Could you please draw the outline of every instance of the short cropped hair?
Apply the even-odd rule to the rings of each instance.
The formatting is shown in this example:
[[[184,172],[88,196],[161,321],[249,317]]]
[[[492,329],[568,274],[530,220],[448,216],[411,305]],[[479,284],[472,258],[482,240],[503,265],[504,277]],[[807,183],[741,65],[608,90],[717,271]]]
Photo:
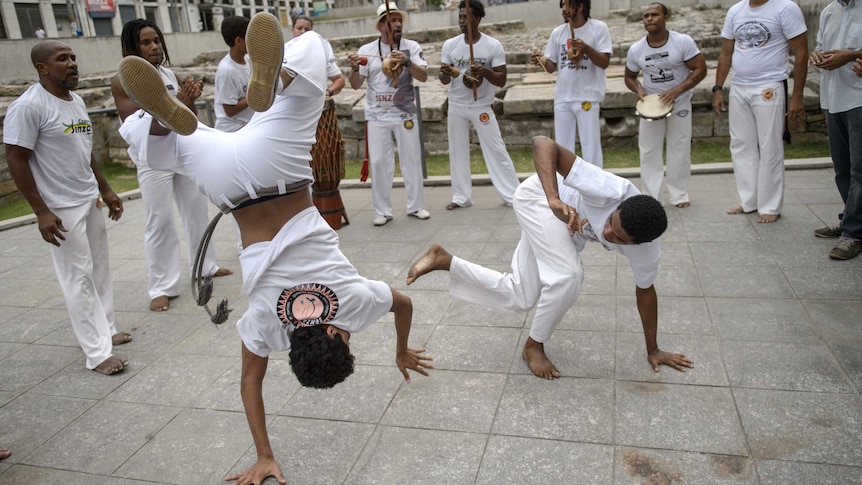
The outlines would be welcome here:
[[[485,12],[484,5],[478,0],[469,0],[471,15],[476,18],[485,18]],[[458,9],[465,8],[465,1],[463,0],[459,3]]]
[[[656,5],[654,6],[659,6],[662,11],[663,15],[670,17],[670,11],[668,7],[662,3],[658,2],[653,2],[649,4],[651,6]]]
[[[624,200],[618,207],[622,227],[633,239],[633,244],[640,244],[650,242],[661,236],[667,228],[667,217],[665,211],[660,202],[651,196],[643,195],[637,195]]]
[[[122,56],[125,57],[132,55],[142,57],[139,49],[140,33],[143,29],[149,27],[154,29],[161,43],[164,59],[162,64],[166,66],[170,65],[168,49],[162,32],[158,26],[153,22],[147,19],[133,19],[124,24],[121,34],[121,42]]]
[[[248,18],[240,16],[229,16],[222,21],[221,28],[221,33],[225,42],[229,47],[233,47],[236,37],[245,38],[249,22]]]
[[[290,336],[291,346],[289,353],[290,365],[300,384],[306,387],[323,388],[330,388],[346,379],[354,370],[354,358],[347,345],[338,334],[331,338],[327,335],[325,326],[313,326],[309,327],[297,327]]]

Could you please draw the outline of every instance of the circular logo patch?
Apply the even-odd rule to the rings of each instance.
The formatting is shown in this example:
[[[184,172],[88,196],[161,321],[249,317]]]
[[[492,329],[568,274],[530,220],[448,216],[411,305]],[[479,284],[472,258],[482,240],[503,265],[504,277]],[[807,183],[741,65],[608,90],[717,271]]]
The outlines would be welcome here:
[[[581,106],[583,111],[590,111],[591,107],[592,107],[590,102],[588,101],[584,101]]]
[[[765,101],[769,101],[773,99],[774,97],[774,90],[770,88],[766,88],[768,89],[764,89],[762,93],[762,97]]]
[[[335,316],[339,307],[337,295],[328,287],[320,284],[308,283],[283,290],[278,299],[276,311],[279,319],[284,324],[298,326],[314,326],[330,322]]]
[[[411,120],[405,120],[404,123],[404,127],[409,130],[411,130],[414,126],[414,122]]]
[[[677,116],[681,117],[685,117],[689,115],[689,111],[687,110],[682,110],[678,112],[677,111]]]
[[[483,112],[479,116],[479,121],[484,124],[487,124],[490,118],[488,114]]]

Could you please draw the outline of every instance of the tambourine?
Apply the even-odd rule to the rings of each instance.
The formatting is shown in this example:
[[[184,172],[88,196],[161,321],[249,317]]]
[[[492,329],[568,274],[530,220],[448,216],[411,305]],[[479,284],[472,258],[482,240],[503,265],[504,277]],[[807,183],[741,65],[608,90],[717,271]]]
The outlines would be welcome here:
[[[636,107],[636,115],[648,120],[659,120],[671,116],[673,108],[672,104],[666,104],[661,101],[658,94],[650,94],[637,102]]]

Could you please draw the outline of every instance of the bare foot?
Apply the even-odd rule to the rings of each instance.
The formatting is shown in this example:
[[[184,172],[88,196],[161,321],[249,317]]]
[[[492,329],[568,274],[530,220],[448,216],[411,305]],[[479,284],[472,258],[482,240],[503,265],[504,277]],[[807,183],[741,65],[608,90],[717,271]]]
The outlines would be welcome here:
[[[233,271],[227,268],[220,268],[214,273],[214,277],[220,277],[229,275],[233,274]]]
[[[93,370],[101,373],[105,375],[112,375],[120,372],[125,369],[128,364],[128,361],[119,357],[115,356],[111,356],[94,369]]]
[[[780,214],[761,214],[758,220],[759,223],[773,223],[777,221],[780,217]]]
[[[559,377],[560,373],[550,360],[547,357],[544,351],[543,344],[537,342],[530,337],[524,347],[522,353],[523,358],[534,375],[541,378],[551,380]]]
[[[743,207],[740,205],[733,207],[726,210],[726,213],[731,215],[738,214],[748,214],[753,212],[755,211],[744,211]]]
[[[3,460],[11,456],[11,451],[7,449],[0,449],[0,460]]]
[[[116,346],[117,345],[121,345],[132,341],[132,334],[125,332],[118,332],[112,336],[112,344]]]
[[[151,300],[150,307],[150,311],[160,312],[167,311],[170,306],[170,297],[165,295],[161,295]]]
[[[686,208],[690,206],[690,202],[682,202],[677,204],[676,203],[675,207],[680,208]]]
[[[445,250],[440,244],[433,244],[411,267],[408,272],[406,283],[408,286],[423,275],[435,270],[449,270],[451,263],[452,255]]]

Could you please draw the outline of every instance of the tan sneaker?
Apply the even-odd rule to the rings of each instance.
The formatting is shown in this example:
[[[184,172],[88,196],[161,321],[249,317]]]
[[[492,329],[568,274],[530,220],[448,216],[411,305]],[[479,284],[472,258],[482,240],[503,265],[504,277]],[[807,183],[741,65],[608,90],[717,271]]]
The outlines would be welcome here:
[[[248,105],[253,111],[262,112],[268,110],[274,101],[275,97],[284,54],[284,42],[282,29],[276,17],[268,12],[260,12],[253,17],[248,26],[246,36],[246,45],[251,65],[251,73],[246,96]]]
[[[126,93],[135,104],[149,113],[166,127],[182,135],[189,135],[197,129],[198,118],[191,110],[168,91],[159,73],[155,67],[143,58],[135,56],[128,56],[122,59],[118,68],[118,77]]]

